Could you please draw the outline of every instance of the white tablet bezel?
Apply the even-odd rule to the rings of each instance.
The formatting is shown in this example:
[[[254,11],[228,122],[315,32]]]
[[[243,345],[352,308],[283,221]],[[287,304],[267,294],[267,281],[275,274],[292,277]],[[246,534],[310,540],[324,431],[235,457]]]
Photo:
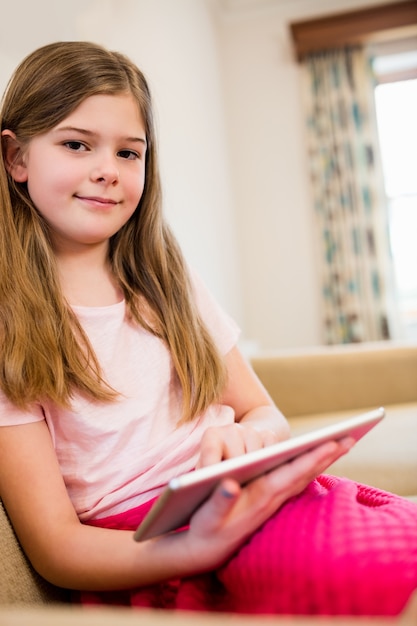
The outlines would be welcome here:
[[[385,416],[385,412],[382,407],[289,439],[279,443],[193,471],[171,479],[134,533],[134,540],[141,541],[184,527],[194,512],[210,495],[222,479],[228,477],[234,478],[242,485],[307,451],[329,440],[337,440],[349,435],[358,441]]]

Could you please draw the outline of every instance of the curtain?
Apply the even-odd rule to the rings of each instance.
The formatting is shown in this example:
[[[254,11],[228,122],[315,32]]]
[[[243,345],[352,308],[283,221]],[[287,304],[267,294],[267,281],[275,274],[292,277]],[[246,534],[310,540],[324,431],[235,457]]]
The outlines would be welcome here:
[[[379,153],[373,94],[373,82],[371,62],[363,48],[352,48],[311,55],[302,64],[302,71],[307,122],[308,158],[316,229],[322,302],[324,343],[332,344],[382,340],[392,338],[393,301],[393,274],[388,231],[388,212]]]

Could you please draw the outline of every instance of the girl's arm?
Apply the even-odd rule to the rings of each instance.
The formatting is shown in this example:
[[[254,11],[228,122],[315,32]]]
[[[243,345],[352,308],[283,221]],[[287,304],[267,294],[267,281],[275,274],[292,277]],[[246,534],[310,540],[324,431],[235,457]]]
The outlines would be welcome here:
[[[62,478],[46,422],[37,422],[25,425],[0,427],[0,493],[23,548],[34,567],[41,575],[56,585],[77,589],[94,588],[119,588],[160,579],[178,568],[178,554],[170,542],[166,542],[163,558],[156,559],[157,545],[135,544],[129,532],[93,528],[80,523],[68,495]]]
[[[42,576],[54,584],[75,589],[118,589],[146,585],[172,577],[188,575],[197,564],[187,559],[180,542],[173,536],[141,543],[134,542],[132,532],[97,528],[80,523],[68,495],[62,478],[46,422],[37,422],[24,425],[0,427],[0,493],[9,516],[23,549],[34,567]]]
[[[235,481],[226,480],[192,518],[189,531],[172,534],[140,543],[134,543],[131,532],[96,528],[80,523],[67,494],[60,472],[46,422],[38,422],[25,425],[0,427],[0,493],[23,548],[37,571],[55,585],[76,589],[113,590],[147,585],[171,578],[187,576],[216,568],[228,558],[257,527],[261,524],[287,499],[302,490],[312,478],[347,449],[346,444],[328,443],[240,489]]]
[[[203,437],[199,462],[199,466],[207,465],[286,439],[290,436],[290,428],[286,419],[276,406],[251,367],[241,354],[238,348],[234,347],[226,357],[226,362],[228,377],[228,383],[221,399],[221,403],[232,407],[235,412],[235,424],[229,426],[213,427],[208,428]]]

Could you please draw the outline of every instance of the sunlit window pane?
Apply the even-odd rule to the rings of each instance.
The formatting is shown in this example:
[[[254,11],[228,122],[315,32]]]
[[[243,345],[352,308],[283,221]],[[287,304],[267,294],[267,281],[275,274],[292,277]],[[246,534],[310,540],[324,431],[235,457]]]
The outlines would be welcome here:
[[[400,195],[417,194],[417,177],[416,173],[417,161],[417,79],[383,84],[377,86],[375,92],[377,115],[386,189],[387,195],[393,197]]]
[[[389,217],[390,239],[400,308],[408,339],[417,340],[417,79],[380,84],[375,91],[376,110],[386,193],[389,201]]]
[[[412,297],[417,299],[417,247],[416,243],[417,233],[417,196],[415,197],[404,197],[391,200],[390,205],[390,235],[392,252],[395,259],[397,284],[400,297],[405,298]]]

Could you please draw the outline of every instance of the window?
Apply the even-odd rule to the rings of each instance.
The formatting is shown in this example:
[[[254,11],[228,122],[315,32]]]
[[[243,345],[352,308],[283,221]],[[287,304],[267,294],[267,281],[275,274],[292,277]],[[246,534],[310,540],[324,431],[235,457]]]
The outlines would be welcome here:
[[[341,49],[358,45],[365,46],[374,61],[374,67],[379,83],[375,91],[377,115],[377,128],[380,138],[384,183],[389,207],[389,234],[393,260],[396,288],[393,293],[389,276],[387,290],[389,300],[396,297],[407,339],[417,340],[417,178],[416,174],[417,152],[417,39],[417,0],[397,0],[390,3],[386,2],[355,10],[316,17],[290,23],[295,55],[300,63],[310,56],[328,50]],[[393,314],[391,334],[395,338],[403,335],[397,325]]]
[[[400,312],[404,326],[407,339],[417,340],[417,178],[416,174],[417,152],[417,72],[412,70],[412,63],[417,68],[417,51],[375,59],[375,69],[382,81],[375,89],[375,101],[385,187],[388,200],[389,218],[389,232]],[[412,76],[414,71],[415,78],[411,77],[405,80],[397,80],[405,75]]]

